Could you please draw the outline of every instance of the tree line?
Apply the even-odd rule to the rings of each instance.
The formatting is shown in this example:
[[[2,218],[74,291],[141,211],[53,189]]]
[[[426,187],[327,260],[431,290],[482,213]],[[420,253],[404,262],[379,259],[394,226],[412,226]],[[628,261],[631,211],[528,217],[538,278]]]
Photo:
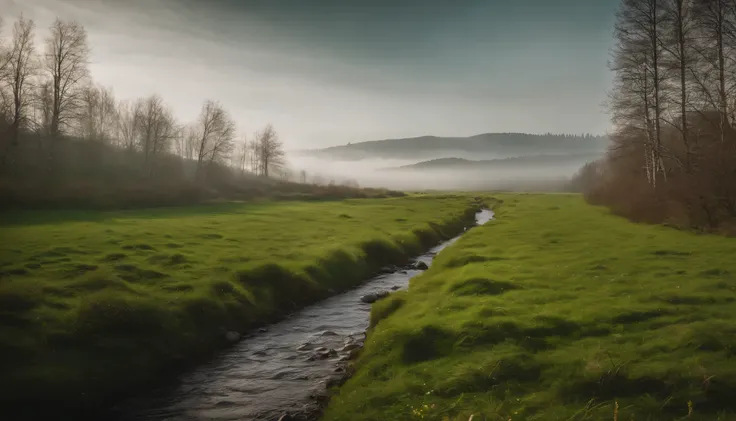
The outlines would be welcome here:
[[[736,0],[621,0],[614,31],[615,43],[610,64],[615,76],[608,103],[614,125],[613,144],[604,160],[587,165],[577,176],[577,182],[590,201],[611,206],[618,212],[635,219],[657,222],[670,221],[701,228],[715,229],[731,223],[736,217],[736,89]]]
[[[112,89],[95,84],[89,70],[90,46],[85,28],[77,22],[57,19],[47,31],[43,45],[35,45],[37,27],[33,21],[20,16],[7,31],[0,18],[0,168],[4,177],[25,177],[47,174],[54,178],[65,164],[78,166],[86,163],[78,161],[70,163],[74,155],[81,159],[100,158],[99,154],[114,154],[117,161],[128,159],[127,166],[137,166],[137,174],[152,178],[162,176],[161,167],[176,161],[171,157],[179,157],[180,165],[191,169],[193,179],[203,180],[225,167],[266,177],[281,176],[285,167],[284,146],[275,130],[270,124],[247,139],[238,135],[233,117],[218,101],[210,100],[205,102],[196,121],[185,123],[177,121],[170,106],[157,94],[131,101],[116,100]],[[98,154],[80,153],[80,149],[96,150]]]

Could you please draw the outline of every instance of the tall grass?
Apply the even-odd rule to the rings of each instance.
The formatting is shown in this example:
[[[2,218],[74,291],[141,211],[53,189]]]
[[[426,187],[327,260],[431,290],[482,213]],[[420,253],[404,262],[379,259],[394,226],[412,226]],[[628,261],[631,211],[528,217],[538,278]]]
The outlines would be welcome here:
[[[121,212],[44,212],[8,215],[0,230],[0,338],[0,407],[30,419],[45,411],[71,417],[93,414],[98,419],[111,404],[155,380],[212,354],[226,345],[226,331],[244,331],[278,318],[306,304],[356,285],[387,263],[399,263],[433,243],[459,232],[472,218],[476,205],[465,196],[353,200],[329,203],[276,203],[223,205]]]
[[[373,306],[371,332],[355,367],[356,373],[335,395],[325,413],[324,420],[469,420],[560,420],[682,420],[736,420],[736,262],[736,242],[729,238],[694,234],[657,226],[635,224],[610,214],[606,209],[590,206],[578,195],[528,195],[503,195],[496,220],[472,230],[439,255],[430,270],[411,281],[410,289]]]

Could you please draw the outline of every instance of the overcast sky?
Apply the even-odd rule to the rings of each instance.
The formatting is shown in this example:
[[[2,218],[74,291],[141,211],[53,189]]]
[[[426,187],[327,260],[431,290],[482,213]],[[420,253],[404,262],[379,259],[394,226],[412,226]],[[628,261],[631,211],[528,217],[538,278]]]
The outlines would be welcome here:
[[[471,135],[486,132],[538,132],[603,133],[610,126],[602,105],[612,77],[606,67],[617,0],[203,0],[0,0],[0,13],[8,22],[21,13],[37,22],[39,37],[44,37],[53,18],[76,19],[87,28],[92,49],[91,70],[95,81],[113,87],[118,98],[132,98],[158,93],[172,106],[180,120],[195,119],[205,99],[220,100],[235,117],[241,132],[249,133],[272,122],[289,148],[309,148],[366,140],[427,135]]]

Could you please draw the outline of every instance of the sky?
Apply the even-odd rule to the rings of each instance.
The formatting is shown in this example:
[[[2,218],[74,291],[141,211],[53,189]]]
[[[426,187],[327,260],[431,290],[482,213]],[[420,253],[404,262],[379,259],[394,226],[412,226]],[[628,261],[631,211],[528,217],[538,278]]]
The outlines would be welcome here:
[[[289,149],[315,148],[367,140],[429,135],[444,136],[465,136],[488,132],[569,133],[603,134],[611,125],[602,104],[613,77],[607,67],[617,0],[183,0],[0,0],[0,13],[8,23],[21,14],[36,21],[39,41],[45,37],[53,18],[75,19],[86,27],[92,49],[90,68],[94,81],[113,88],[118,99],[130,99],[160,93],[181,121],[195,120],[205,100],[219,100],[231,113],[241,133],[249,134],[271,122]]]

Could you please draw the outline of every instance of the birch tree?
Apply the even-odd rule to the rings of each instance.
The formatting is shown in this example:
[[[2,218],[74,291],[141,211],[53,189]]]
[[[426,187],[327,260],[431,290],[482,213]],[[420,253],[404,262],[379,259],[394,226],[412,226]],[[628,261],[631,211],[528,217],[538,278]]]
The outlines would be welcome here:
[[[691,108],[689,93],[691,86],[689,74],[692,67],[696,47],[694,38],[695,22],[692,16],[693,0],[666,0],[663,6],[664,10],[663,22],[669,30],[664,31],[664,35],[661,44],[668,55],[667,66],[673,73],[676,81],[673,86],[675,93],[671,99],[677,109],[675,113],[677,117],[671,117],[667,122],[679,131],[685,152],[684,166],[686,171],[690,171],[692,150],[688,121],[688,113]]]
[[[732,0],[695,0],[693,7],[693,16],[697,24],[699,42],[698,47],[698,60],[691,72],[701,95],[701,101],[706,108],[718,111],[717,126],[719,130],[721,141],[725,141],[726,129],[730,125],[729,114],[733,114],[733,107],[729,107],[729,100],[734,88],[734,81],[732,75],[734,68],[733,56],[734,52],[734,5]]]
[[[694,226],[714,228],[725,217],[736,217],[736,132],[734,125],[736,108],[736,0],[622,0],[615,29],[616,44],[612,65],[615,75],[609,103],[615,128],[614,136],[615,148],[609,152],[605,161],[605,175],[589,173],[600,178],[595,184],[594,193],[598,199],[623,209],[632,217],[649,220],[686,215]],[[638,184],[645,178],[654,189],[642,189]],[[645,170],[639,174],[640,162]]]
[[[196,127],[188,125],[181,128],[178,132],[176,140],[176,154],[181,157],[187,160],[193,160],[195,157],[195,151],[197,151],[198,135]]]
[[[272,125],[269,124],[260,132],[256,136],[258,159],[261,175],[268,177],[270,171],[280,169],[284,164],[284,159],[285,155],[282,143]]]
[[[228,158],[233,148],[233,141],[235,134],[235,123],[229,115],[220,104],[214,101],[207,101],[203,106],[197,124],[198,135],[197,154],[197,174],[201,175],[205,165],[213,163],[222,163]]]
[[[617,18],[615,29],[616,46],[612,68],[616,73],[616,81],[612,103],[614,120],[630,139],[633,131],[642,133],[645,139],[643,147],[645,171],[650,184],[655,188],[659,174],[666,175],[662,158],[661,128],[663,108],[663,84],[664,78],[661,69],[662,52],[661,39],[663,15],[662,0],[623,0]],[[641,125],[637,123],[637,119],[643,120]]]
[[[259,138],[259,133],[255,133],[253,137],[253,141],[250,142],[248,146],[248,153],[249,167],[252,172],[257,175],[261,175],[260,145],[258,140]]]
[[[249,163],[250,145],[246,136],[243,136],[243,140],[238,145],[236,154],[234,154],[234,167],[240,171],[240,172],[245,174],[248,163]]]

